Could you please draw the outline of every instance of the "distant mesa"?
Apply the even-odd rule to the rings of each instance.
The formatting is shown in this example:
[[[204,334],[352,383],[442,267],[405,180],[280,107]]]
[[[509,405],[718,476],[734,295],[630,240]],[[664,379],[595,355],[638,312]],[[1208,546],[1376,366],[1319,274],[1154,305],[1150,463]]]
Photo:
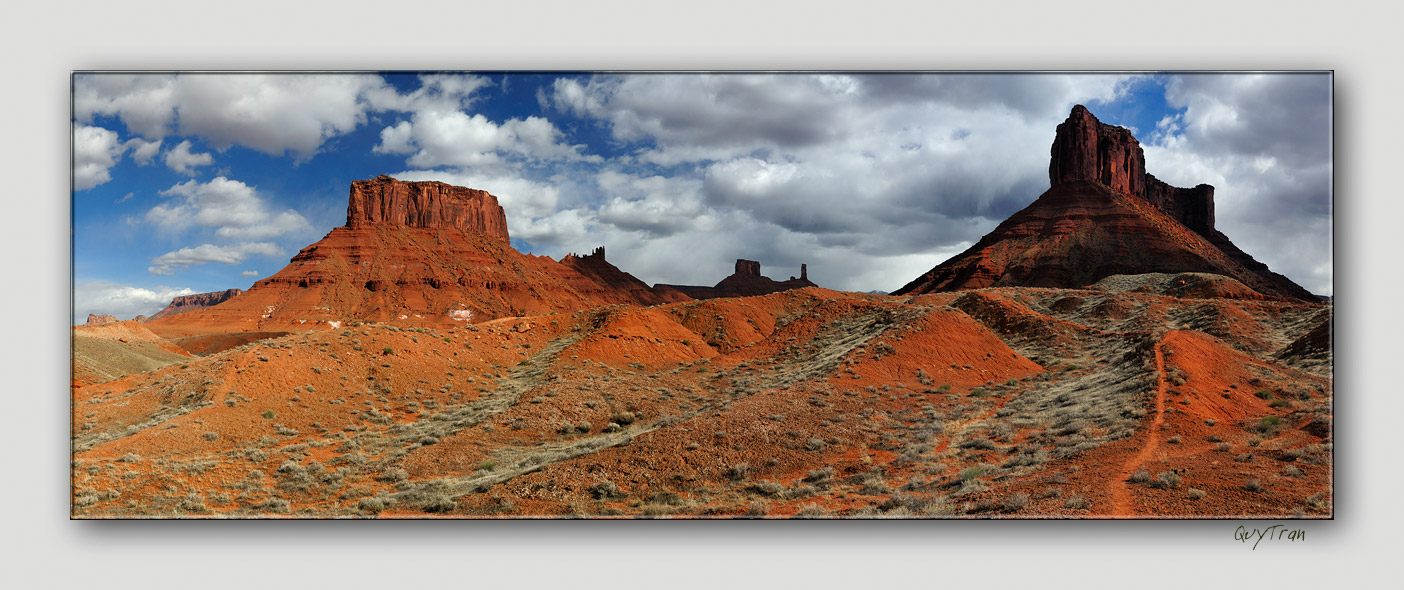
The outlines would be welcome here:
[[[144,322],[217,305],[243,293],[241,289],[228,289],[228,290],[174,297],[167,307],[148,318],[138,318],[138,321]]]
[[[676,291],[694,299],[708,299],[726,297],[742,297],[768,294],[807,287],[819,286],[807,278],[807,264],[801,264],[799,277],[792,276],[787,281],[777,281],[761,275],[759,261],[737,259],[735,267],[735,272],[712,287],[664,284],[655,285],[655,289]]]
[[[603,247],[588,256],[569,255],[558,262],[548,257],[523,254],[511,247],[503,208],[491,193],[437,182],[406,182],[385,176],[350,183],[346,225],[332,229],[324,238],[298,252],[282,270],[255,283],[249,290],[216,305],[151,319],[151,330],[194,351],[211,351],[238,340],[224,339],[213,345],[207,335],[221,333],[278,333],[340,326],[346,319],[447,326],[506,317],[569,312],[617,304],[655,304],[687,298],[679,293],[655,290],[605,260]]]
[[[689,297],[671,289],[663,290],[652,288],[642,281],[630,274],[621,270],[605,259],[605,247],[601,246],[594,249],[591,254],[582,256],[571,253],[562,258],[560,262],[593,281],[603,288],[614,291],[627,292],[634,301],[646,305],[688,300]]]
[[[946,261],[892,293],[898,295],[1005,286],[1084,288],[1110,276],[1155,273],[1207,273],[1229,277],[1263,295],[1315,301],[1314,295],[1245,253],[1214,227],[1214,188],[1204,183],[1191,188],[1172,187],[1146,172],[1142,147],[1127,129],[1102,123],[1082,105],[1077,105],[1058,128],[1050,153],[1050,188],[1029,206],[1010,217],[966,251]]]
[[[90,313],[85,324],[91,326],[118,322],[119,320],[115,316],[104,314],[92,314]]]

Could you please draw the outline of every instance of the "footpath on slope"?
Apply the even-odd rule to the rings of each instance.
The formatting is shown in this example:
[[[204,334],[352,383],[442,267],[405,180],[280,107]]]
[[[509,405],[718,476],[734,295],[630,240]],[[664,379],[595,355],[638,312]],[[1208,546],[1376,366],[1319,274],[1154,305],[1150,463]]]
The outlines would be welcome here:
[[[1147,462],[1159,448],[1160,430],[1163,423],[1167,385],[1164,357],[1162,346],[1174,332],[1165,334],[1153,347],[1157,380],[1155,395],[1155,408],[1153,417],[1146,429],[1146,440],[1140,451],[1124,464],[1118,476],[1108,481],[1111,500],[1111,510],[1108,516],[1115,517],[1132,517],[1136,516],[1130,497],[1130,476]]]

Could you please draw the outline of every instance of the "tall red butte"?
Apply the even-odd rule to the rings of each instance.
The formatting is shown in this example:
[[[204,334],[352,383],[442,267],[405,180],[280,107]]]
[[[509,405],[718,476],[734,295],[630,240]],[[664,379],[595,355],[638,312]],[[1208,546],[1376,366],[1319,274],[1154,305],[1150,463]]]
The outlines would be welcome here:
[[[1067,120],[1059,125],[1050,153],[1050,188],[1033,203],[1010,217],[970,248],[911,281],[893,295],[1005,286],[1083,288],[1111,275],[1196,272],[1229,276],[1264,295],[1315,301],[1314,295],[1245,253],[1214,227],[1214,187],[1203,184],[1190,188],[1175,188],[1146,173],[1142,147],[1127,129],[1102,123],[1082,105],[1074,106]]]
[[[325,328],[356,319],[423,325],[448,325],[511,316],[550,314],[623,303],[656,304],[667,299],[604,260],[602,250],[584,264],[570,256],[564,264],[548,257],[523,254],[511,248],[504,211],[493,194],[438,182],[402,182],[386,175],[351,183],[346,225],[335,228],[321,240],[301,250],[282,271],[258,282],[247,291],[214,306],[152,320],[147,326],[159,335],[185,342],[202,337],[200,349],[210,351],[241,343],[239,338],[222,340],[215,346],[206,342],[212,334],[264,334]]]

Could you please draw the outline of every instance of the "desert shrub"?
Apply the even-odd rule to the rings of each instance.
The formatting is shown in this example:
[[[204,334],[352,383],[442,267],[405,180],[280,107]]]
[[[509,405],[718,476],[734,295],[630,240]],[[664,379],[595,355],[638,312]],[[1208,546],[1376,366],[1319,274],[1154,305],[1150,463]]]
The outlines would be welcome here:
[[[683,500],[681,496],[677,493],[672,491],[655,492],[649,496],[648,502],[654,504],[659,504],[672,506],[676,506],[682,504]]]
[[[480,463],[477,467],[478,470],[485,471],[493,471],[497,465],[495,461],[488,460]]]
[[[393,348],[391,347],[385,347],[382,351],[383,356],[384,355],[393,355],[395,352]]]
[[[765,496],[769,496],[773,497],[778,496],[785,491],[784,486],[774,481],[762,481],[753,484],[747,488],[748,490]]]
[[[1235,462],[1245,463],[1252,462],[1255,457],[1252,453],[1244,453],[1235,457]]]
[[[118,459],[118,462],[127,463],[133,463],[138,462],[142,459],[140,456],[134,453],[129,452]]]
[[[195,493],[191,493],[183,498],[177,507],[181,512],[204,513],[209,511],[204,503],[204,497]]]
[[[1016,512],[1026,507],[1030,500],[1029,494],[1020,493],[1005,497],[1002,501],[1002,507],[1007,512]]]
[[[1215,446],[1215,451],[1222,452],[1230,452],[1232,448],[1230,444],[1226,442],[1221,442]]]
[[[390,507],[392,500],[386,497],[378,497],[362,498],[357,505],[357,509],[363,512],[372,513],[378,513]]]
[[[271,498],[259,504],[255,508],[269,512],[280,513],[286,513],[291,511],[291,505],[287,500],[280,498]]]
[[[407,471],[402,468],[395,467],[389,468],[381,472],[376,478],[379,481],[390,483],[396,483],[406,481],[409,477]]]
[[[208,441],[214,441],[218,439],[220,435],[216,432],[210,431],[204,433],[203,437]]]
[[[1172,471],[1166,471],[1158,474],[1154,482],[1152,482],[1152,487],[1159,489],[1168,489],[1177,487],[1181,481],[1181,477],[1176,473]]]
[[[586,421],[581,421],[576,424],[575,428],[579,431],[583,433],[587,433],[591,431],[593,426],[590,422]]]
[[[1254,429],[1258,432],[1269,435],[1275,434],[1282,425],[1284,421],[1279,416],[1272,415],[1262,417]]]
[[[1089,503],[1080,495],[1073,495],[1066,499],[1063,507],[1077,510],[1089,508]]]
[[[751,468],[749,464],[750,463],[742,462],[730,466],[724,473],[725,477],[734,481],[739,481],[744,479],[749,475]]]
[[[1214,426],[1217,424],[1217,420],[1210,418],[1212,419],[1208,419],[1204,420],[1204,423],[1208,426]]]
[[[865,474],[860,482],[859,493],[870,495],[884,494],[889,493],[891,489],[880,470],[876,470]]]
[[[1151,480],[1151,476],[1149,472],[1143,468],[1138,468],[1127,480],[1133,483],[1146,483]]]
[[[1274,399],[1273,393],[1267,389],[1259,389],[1253,394],[1257,397],[1264,400],[1270,400]]]
[[[271,419],[275,416],[275,412],[270,409],[262,412],[261,416],[266,419]]]
[[[616,484],[609,480],[605,479],[592,485],[588,490],[594,498],[598,500],[611,499],[623,497],[625,494]]]
[[[627,412],[620,412],[615,414],[611,417],[611,421],[619,425],[628,425],[633,423],[636,419],[635,413],[626,411]]]
[[[815,451],[815,452],[823,450],[828,445],[822,439],[816,438],[810,438],[807,442],[805,448],[809,451]]]
[[[445,513],[453,511],[457,508],[456,502],[451,498],[446,495],[440,494],[433,494],[422,502],[420,505],[421,510],[428,513]]]
[[[1168,444],[1181,444],[1182,440],[1181,436],[1177,435],[1169,438],[1167,441]]]
[[[1300,477],[1306,474],[1304,471],[1298,467],[1294,466],[1287,466],[1284,470],[1284,475],[1291,477]]]
[[[1188,498],[1194,500],[1198,500],[1204,498],[1208,493],[1203,490],[1191,488],[1189,489],[1187,494]]]
[[[966,468],[960,471],[957,477],[963,483],[967,483],[986,474],[986,468],[982,465],[977,465]]]
[[[834,469],[831,467],[825,467],[823,468],[809,471],[802,481],[813,483],[824,481],[832,477],[834,473]]]
[[[959,445],[960,448],[982,450],[993,450],[997,448],[997,445],[989,439],[984,437],[976,437],[962,441]]]
[[[1262,488],[1261,482],[1255,478],[1247,480],[1244,484],[1242,489],[1252,492],[1260,492]]]

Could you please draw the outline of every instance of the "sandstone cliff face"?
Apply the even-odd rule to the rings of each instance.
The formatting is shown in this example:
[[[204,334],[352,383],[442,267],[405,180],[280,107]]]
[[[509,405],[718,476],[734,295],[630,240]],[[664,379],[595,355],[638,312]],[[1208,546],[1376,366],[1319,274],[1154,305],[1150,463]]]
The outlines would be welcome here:
[[[1207,237],[1214,232],[1214,187],[1203,183],[1192,188],[1182,188],[1174,187],[1157,179],[1153,175],[1145,174],[1145,189],[1142,197],[1160,210],[1192,230]]]
[[[1143,151],[1137,139],[1127,129],[1102,123],[1082,105],[1076,105],[1065,122],[1059,125],[1050,156],[1050,188],[1065,182],[1094,181],[1125,194],[1142,198],[1187,227],[1207,237],[1214,229],[1214,188],[1206,183],[1190,188],[1178,188],[1163,182],[1146,172]]]
[[[239,289],[227,289],[229,290],[175,297],[168,306],[152,316],[140,321],[148,321],[217,305],[244,292]]]
[[[1051,152],[1049,172],[1051,186],[1073,181],[1092,181],[1099,182],[1115,190],[1138,196],[1144,194],[1145,168],[1143,151],[1138,142],[1127,129],[1101,123],[1083,105],[1075,105],[1067,121],[1058,126]]]
[[[467,232],[484,234],[509,243],[505,214],[496,197],[485,191],[455,186],[440,182],[405,182],[383,175],[372,179],[352,182],[350,191],[346,227],[356,229],[380,225],[403,226],[421,228],[459,229]]]
[[[917,278],[893,294],[923,293],[994,286],[1083,287],[1114,274],[1206,272],[1231,277],[1262,294],[1314,301],[1310,293],[1243,252],[1214,227],[1214,187],[1203,184],[1190,188],[1175,188],[1146,173],[1143,153],[1138,141],[1124,128],[1102,124],[1080,104],[1058,128],[1052,147],[1049,171],[1051,188],[1031,205],[1007,219],[969,249]]]

